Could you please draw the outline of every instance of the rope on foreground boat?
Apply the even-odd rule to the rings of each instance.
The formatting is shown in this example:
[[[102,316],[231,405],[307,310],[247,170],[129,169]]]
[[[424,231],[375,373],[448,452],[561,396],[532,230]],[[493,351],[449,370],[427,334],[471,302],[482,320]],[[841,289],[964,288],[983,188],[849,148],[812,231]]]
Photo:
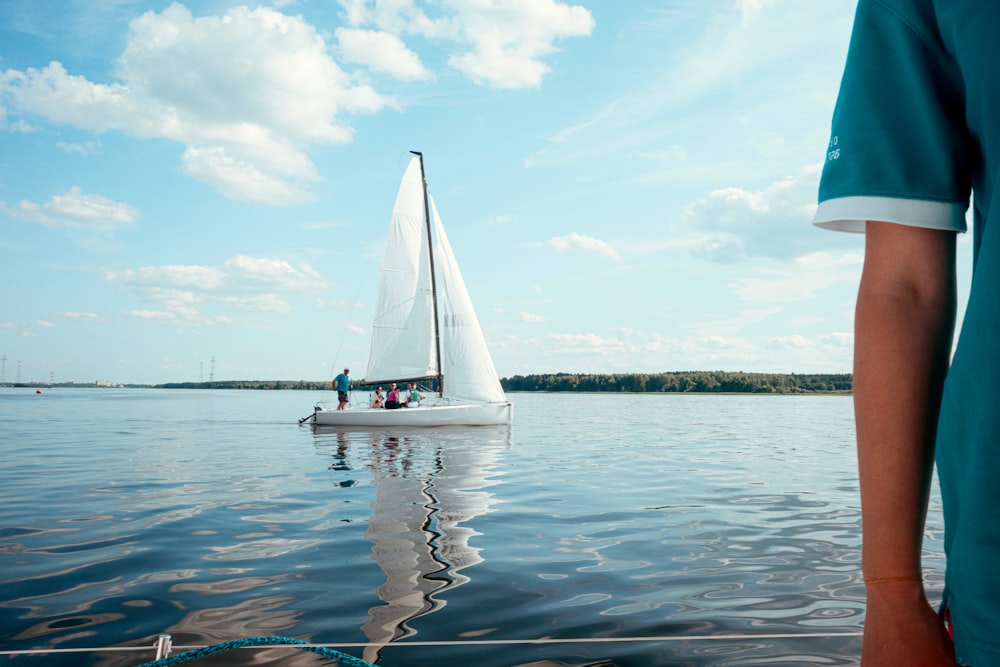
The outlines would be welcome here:
[[[325,657],[335,660],[348,667],[376,667],[370,663],[363,660],[337,650],[310,644],[304,641],[292,638],[272,636],[259,636],[229,641],[178,654],[174,656],[161,658],[151,662],[143,663],[136,667],[167,667],[210,655],[236,649],[251,647],[287,645]],[[170,651],[170,640],[168,635],[161,635],[157,644],[157,654]]]
[[[434,647],[443,648],[461,646],[495,647],[506,646],[531,645],[615,644],[717,642],[758,642],[762,640],[789,639],[815,639],[862,638],[862,631],[839,631],[835,632],[738,633],[710,635],[680,635],[658,636],[562,638],[547,637],[516,639],[476,639],[425,641],[411,640],[386,643],[382,642],[336,643],[339,648],[360,648],[399,649],[411,647]],[[285,645],[334,659],[349,667],[378,667],[355,657],[332,649],[330,644],[312,644],[299,640],[280,637],[257,637],[234,640],[210,646],[194,646],[172,647],[169,635],[160,635],[158,642],[153,645],[157,659],[152,662],[143,663],[135,667],[165,667],[230,649]],[[0,656],[39,656],[66,653],[134,652],[150,649],[136,646],[116,646],[110,647],[48,648],[25,650],[0,650]],[[172,648],[190,649],[173,657],[167,657]]]

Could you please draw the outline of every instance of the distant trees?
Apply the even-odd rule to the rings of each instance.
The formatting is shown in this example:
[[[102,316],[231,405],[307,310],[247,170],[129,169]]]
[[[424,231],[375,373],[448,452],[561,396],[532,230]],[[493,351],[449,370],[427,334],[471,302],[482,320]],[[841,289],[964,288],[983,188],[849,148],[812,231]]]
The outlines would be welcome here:
[[[322,382],[306,381],[244,380],[240,381],[185,382],[171,383],[156,385],[157,388],[181,389],[241,389],[264,390],[313,390],[330,389],[330,381]]]
[[[819,393],[850,393],[852,389],[852,374],[783,374],[716,371],[684,371],[657,373],[577,374],[564,373],[521,375],[500,379],[505,391],[518,392],[546,391],[551,392],[683,393],[757,393],[786,394]],[[242,381],[185,382],[155,385],[159,388],[285,390],[330,390],[330,381],[295,381],[251,380]],[[359,390],[372,389],[361,381],[353,383],[353,388]]]
[[[670,372],[650,374],[634,373],[612,374],[576,374],[558,373],[554,374],[518,375],[500,380],[505,391],[598,392],[679,393],[766,393],[785,394],[808,393],[849,393],[852,388],[852,374],[781,374],[714,371],[694,371],[690,372]]]

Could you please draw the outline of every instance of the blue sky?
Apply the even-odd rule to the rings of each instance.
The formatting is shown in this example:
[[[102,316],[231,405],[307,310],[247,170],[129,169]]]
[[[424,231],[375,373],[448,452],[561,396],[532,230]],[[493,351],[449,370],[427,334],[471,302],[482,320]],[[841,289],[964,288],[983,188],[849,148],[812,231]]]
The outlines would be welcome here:
[[[862,237],[821,231],[809,225],[855,4],[841,0],[381,0],[289,0],[249,4],[228,1],[12,0],[0,4],[0,348],[6,380],[154,383],[216,379],[325,379],[344,365],[363,373],[381,253],[395,192],[412,148],[424,152],[428,179],[501,376],[547,372],[652,372],[682,370],[849,372],[853,307],[863,250]]]

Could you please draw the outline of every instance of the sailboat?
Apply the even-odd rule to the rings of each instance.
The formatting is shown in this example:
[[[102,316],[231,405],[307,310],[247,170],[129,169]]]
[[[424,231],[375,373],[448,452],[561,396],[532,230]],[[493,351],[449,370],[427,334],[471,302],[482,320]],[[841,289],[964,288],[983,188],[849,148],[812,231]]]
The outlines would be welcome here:
[[[512,419],[512,406],[505,396],[474,309],[433,199],[428,195],[422,153],[411,151],[413,155],[405,172],[395,202],[380,278],[367,367],[363,383],[370,386],[417,382],[436,385],[436,396],[425,397],[418,405],[397,409],[352,407],[340,411],[318,403],[308,419],[316,425],[361,426],[427,426],[508,424]]]

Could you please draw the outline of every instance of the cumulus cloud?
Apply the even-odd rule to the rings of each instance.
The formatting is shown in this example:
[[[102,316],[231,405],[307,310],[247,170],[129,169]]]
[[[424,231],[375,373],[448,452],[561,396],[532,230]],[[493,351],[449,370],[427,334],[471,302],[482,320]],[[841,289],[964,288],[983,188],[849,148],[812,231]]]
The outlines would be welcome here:
[[[839,347],[852,347],[854,342],[854,334],[849,332],[835,332],[820,336],[818,340],[821,344]]]
[[[101,195],[84,194],[78,186],[74,186],[63,194],[54,196],[44,204],[23,200],[17,206],[7,206],[0,203],[0,210],[13,217],[37,223],[54,228],[86,228],[104,230],[133,223],[138,217],[138,211],[133,207],[123,202],[117,202]]]
[[[324,289],[331,286],[320,274],[307,263],[301,263],[298,268],[293,267],[287,261],[238,255],[224,262],[223,268],[233,278],[265,284],[282,291],[307,291]]]
[[[384,31],[358,29],[338,28],[335,33],[338,40],[342,59],[346,62],[361,64],[374,72],[384,73],[404,81],[417,81],[431,78],[431,72],[425,68],[417,54],[409,49],[398,36]]]
[[[275,294],[256,294],[258,295],[238,296],[228,296],[223,298],[224,302],[243,310],[262,312],[281,313],[288,313],[292,311],[292,307],[282,298]]]
[[[708,196],[689,205],[682,218],[687,226],[705,234],[705,239],[695,251],[697,256],[719,263],[732,263],[755,257],[790,260],[824,248],[858,246],[859,240],[851,235],[827,233],[809,224],[814,212],[819,173],[819,166],[808,166],[796,175],[775,182],[760,191],[750,191],[735,187],[722,188],[709,192]]]
[[[126,316],[134,317],[138,319],[155,320],[174,320],[177,316],[175,313],[167,311],[152,310],[146,309],[134,309],[126,312]]]
[[[444,0],[431,6],[440,11],[440,16],[430,16],[413,1],[379,2],[375,0],[339,0],[351,27],[372,26],[381,31],[395,35],[412,34],[457,45],[463,51],[450,55],[448,63],[477,84],[506,89],[537,88],[551,68],[542,60],[556,51],[555,42],[561,39],[590,35],[596,22],[586,8],[552,0],[516,0],[500,3],[477,0]]]
[[[615,249],[604,241],[580,235],[574,232],[567,235],[553,238],[545,242],[546,245],[560,251],[569,250],[579,250],[597,252],[608,257],[613,260],[619,261],[620,257]]]
[[[228,277],[226,273],[217,268],[195,265],[168,265],[156,267],[142,267],[137,270],[130,269],[120,272],[109,272],[106,276],[107,281],[130,285],[153,287],[164,289],[179,288],[193,288],[201,290],[214,290],[223,287]]]
[[[585,349],[589,351],[595,348],[606,350],[612,348],[621,348],[626,345],[621,339],[615,338],[610,338],[591,333],[580,333],[572,334],[557,333],[551,334],[546,338],[550,341],[555,342],[560,349]]]
[[[800,349],[814,347],[815,342],[798,334],[771,338],[768,342],[769,346],[777,348],[793,348]]]
[[[302,149],[308,144],[348,142],[354,132],[342,121],[346,115],[374,113],[395,102],[353,79],[331,59],[323,36],[299,16],[289,16],[269,8],[235,7],[222,16],[195,17],[185,6],[175,3],[158,13],[150,10],[132,21],[124,51],[119,58],[116,82],[98,83],[70,73],[57,61],[41,69],[9,70],[0,75],[0,99],[6,101],[7,115],[32,116],[97,132],[117,130],[146,138],[164,138],[185,145],[183,168],[190,175],[210,182],[231,197],[271,204],[286,204],[308,199],[307,184],[318,179],[314,165]]]
[[[0,70],[0,128],[13,132],[33,132],[32,119],[98,132],[119,131],[143,138],[166,139],[184,146],[181,169],[191,177],[212,184],[228,197],[274,205],[306,202],[320,174],[306,152],[313,145],[350,142],[354,136],[350,118],[400,106],[392,96],[380,93],[366,81],[370,73],[407,81],[431,80],[434,76],[404,39],[418,40],[421,46],[450,48],[449,64],[478,84],[507,89],[538,87],[550,69],[543,59],[557,51],[556,41],[591,34],[595,24],[588,9],[555,0],[517,0],[500,3],[460,0],[425,3],[433,17],[414,1],[341,0],[348,25],[335,30],[335,43],[300,16],[285,14],[276,7],[233,7],[224,14],[197,16],[177,1],[161,11],[147,11],[133,20],[111,81],[95,81],[69,71],[60,61],[21,70]],[[65,151],[86,154],[95,151],[91,144],[60,144]],[[346,72],[332,57],[333,52],[360,71]]]
[[[523,311],[520,314],[520,318],[522,322],[536,323],[545,321],[543,316]]]
[[[74,320],[92,322],[102,322],[106,319],[96,313],[90,313],[69,311],[69,312],[64,313],[64,317]]]
[[[176,265],[150,266],[116,272],[107,272],[104,277],[108,282],[117,284],[137,298],[157,306],[156,310],[132,310],[129,315],[151,319],[165,319],[161,313],[170,313],[170,318],[192,323],[198,322],[205,303],[220,304],[243,311],[266,313],[289,313],[293,307],[277,292],[292,293],[320,292],[329,288],[333,285],[306,263],[295,266],[284,260],[238,255],[227,260],[219,267],[199,265]],[[227,316],[213,316],[199,323],[232,322]]]
[[[78,143],[62,142],[57,142],[56,147],[68,153],[83,155],[93,155],[100,152],[100,142],[93,141],[89,141],[82,144]]]

